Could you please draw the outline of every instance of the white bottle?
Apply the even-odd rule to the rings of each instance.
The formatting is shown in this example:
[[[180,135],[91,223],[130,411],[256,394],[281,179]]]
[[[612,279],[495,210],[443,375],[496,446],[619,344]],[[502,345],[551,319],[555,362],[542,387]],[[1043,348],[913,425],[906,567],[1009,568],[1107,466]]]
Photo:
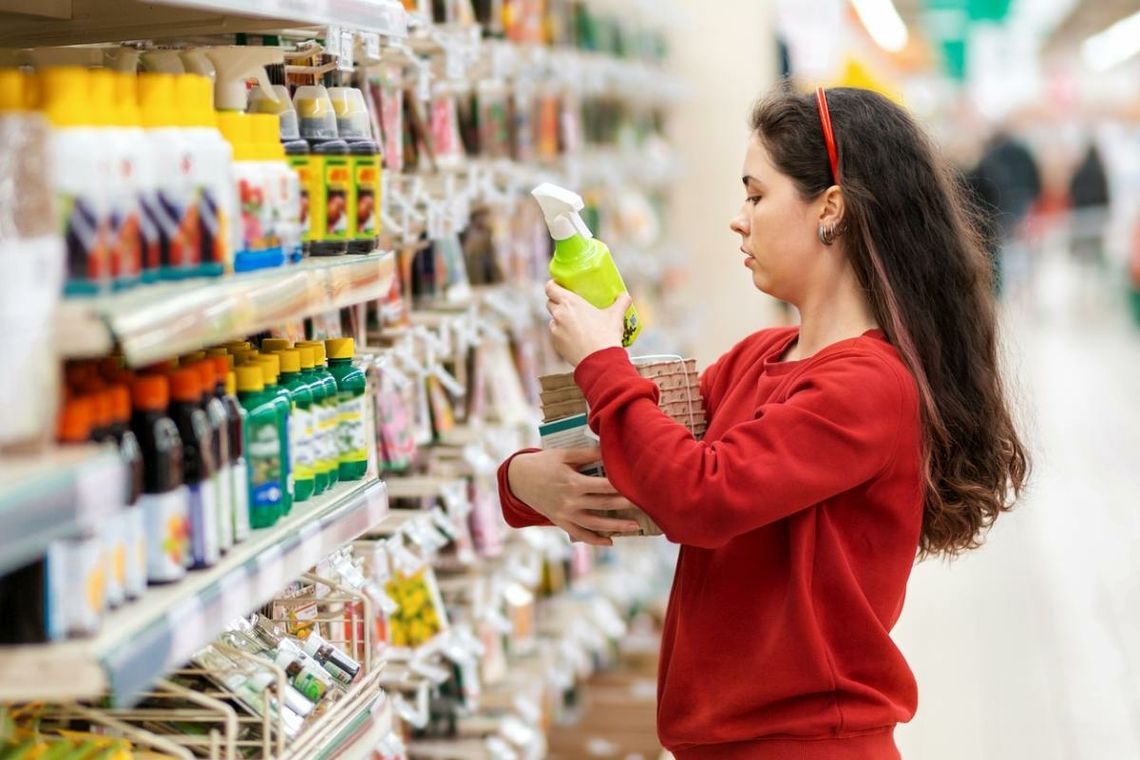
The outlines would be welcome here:
[[[237,215],[237,198],[233,172],[233,151],[217,129],[217,119],[213,106],[213,83],[205,76],[194,74],[183,74],[176,77],[175,95],[183,117],[183,132],[193,155],[193,181],[198,202],[200,255],[198,273],[204,276],[216,276],[233,270],[232,226]]]
[[[159,237],[156,216],[159,200],[156,174],[154,146],[141,126],[137,77],[134,72],[114,72],[115,103],[114,118],[124,139],[131,172],[130,181],[137,196],[138,214],[139,263],[143,283],[157,280],[160,265],[159,254]]]
[[[110,156],[103,129],[92,124],[92,103],[88,70],[76,67],[49,67],[42,72],[43,111],[53,126],[50,139],[52,182],[62,223],[60,232],[64,239],[67,251],[65,292],[71,295],[93,295],[109,290],[111,282],[110,239],[110,204],[106,184],[111,173]]]
[[[136,165],[136,146],[117,106],[115,73],[106,69],[89,71],[93,116],[98,119],[109,155],[110,179],[106,187],[111,216],[109,235],[111,274],[115,288],[131,287],[141,279],[142,260],[140,195]]]
[[[293,251],[300,247],[301,237],[301,204],[300,182],[296,171],[287,163],[285,151],[280,139],[280,121],[278,115],[255,113],[248,116],[252,126],[252,137],[269,184],[268,200],[271,212],[273,245],[281,249],[283,260],[287,259]]]
[[[138,76],[139,99],[141,119],[154,153],[158,200],[154,211],[160,239],[160,279],[182,279],[197,275],[200,251],[197,202],[195,180],[195,153],[183,130],[184,119],[175,100],[175,75],[163,73],[143,73]]]

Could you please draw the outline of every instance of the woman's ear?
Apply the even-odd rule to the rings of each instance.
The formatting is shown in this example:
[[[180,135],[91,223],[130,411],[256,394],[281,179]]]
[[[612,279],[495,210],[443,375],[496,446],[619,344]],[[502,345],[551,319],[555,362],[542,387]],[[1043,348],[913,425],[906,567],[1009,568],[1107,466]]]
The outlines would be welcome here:
[[[833,185],[826,190],[822,196],[819,215],[819,224],[828,228],[840,228],[845,218],[845,201],[842,190],[837,186]]]

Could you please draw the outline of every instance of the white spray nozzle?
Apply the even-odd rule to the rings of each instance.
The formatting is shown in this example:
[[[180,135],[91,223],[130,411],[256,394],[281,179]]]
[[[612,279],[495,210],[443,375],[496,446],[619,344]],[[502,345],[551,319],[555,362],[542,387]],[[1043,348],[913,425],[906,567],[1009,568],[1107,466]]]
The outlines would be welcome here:
[[[144,52],[142,56],[142,65],[144,70],[148,72],[179,74],[185,73],[185,69],[178,51],[174,50],[154,50]]]
[[[216,73],[214,66],[209,60],[205,50],[199,49],[181,51],[180,56],[183,63],[186,73],[202,75],[214,80]]]
[[[581,197],[573,192],[550,183],[543,183],[532,191],[532,195],[540,205],[552,238],[563,241],[576,235],[589,239],[594,236],[578,213],[585,207]]]
[[[104,65],[108,68],[120,72],[135,73],[138,68],[140,58],[142,51],[136,48],[122,47],[104,50]]]
[[[215,90],[215,109],[220,110],[231,110],[244,111],[247,104],[246,78],[255,78],[268,99],[276,102],[278,96],[274,91],[264,67],[269,64],[282,63],[284,59],[282,49],[273,47],[224,46],[207,49],[206,54],[216,69]]]

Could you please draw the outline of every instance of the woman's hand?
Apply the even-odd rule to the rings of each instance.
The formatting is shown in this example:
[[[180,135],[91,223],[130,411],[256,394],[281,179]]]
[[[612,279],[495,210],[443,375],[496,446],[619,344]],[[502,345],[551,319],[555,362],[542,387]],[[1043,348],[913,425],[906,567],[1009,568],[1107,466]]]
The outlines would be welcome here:
[[[608,309],[598,309],[578,295],[561,287],[552,280],[547,282],[545,291],[548,298],[547,309],[551,315],[550,328],[555,348],[561,357],[574,366],[594,352],[611,347],[621,347],[624,330],[624,315],[633,302],[628,293],[622,293]]]
[[[606,478],[584,475],[577,468],[600,461],[600,451],[596,449],[582,449],[566,450],[552,449],[518,455],[511,461],[508,472],[508,483],[514,496],[567,532],[572,540],[599,546],[611,546],[612,540],[598,533],[638,534],[641,527],[634,521],[603,516],[595,513],[617,511],[635,508],[633,504],[620,495]]]

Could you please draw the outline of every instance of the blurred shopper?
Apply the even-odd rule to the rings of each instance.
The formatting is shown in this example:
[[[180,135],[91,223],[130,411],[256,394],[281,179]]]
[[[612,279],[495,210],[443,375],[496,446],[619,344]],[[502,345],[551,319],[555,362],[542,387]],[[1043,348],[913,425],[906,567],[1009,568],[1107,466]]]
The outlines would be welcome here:
[[[798,308],[801,327],[759,330],[703,372],[700,389],[708,415],[708,433],[699,441],[659,410],[657,384],[640,377],[620,343],[627,295],[604,311],[550,282],[546,288],[553,340],[587,399],[607,478],[587,478],[575,469],[600,457],[597,451],[519,451],[499,468],[503,513],[513,527],[557,524],[575,540],[608,546],[601,533],[629,533],[638,526],[611,513],[637,504],[681,547],[663,635],[659,680],[659,736],[679,760],[717,758],[898,759],[892,732],[917,710],[917,683],[892,638],[915,557],[952,556],[974,547],[997,516],[1010,508],[1025,483],[1028,464],[998,372],[996,324],[990,262],[967,216],[959,186],[908,113],[872,91],[840,88],[805,96],[779,89],[756,106],[742,172],[744,201],[730,228],[740,235],[743,262],[755,287]]]
[[[1110,202],[1108,178],[1096,144],[1091,143],[1071,179],[1069,185],[1069,195],[1072,211],[1070,234],[1070,250],[1074,258],[1081,263],[1101,266],[1105,263],[1104,252],[1104,240]]]
[[[971,176],[971,185],[984,210],[993,215],[987,231],[998,272],[997,289],[1015,291],[1028,282],[1032,263],[1030,250],[1021,237],[1022,226],[1041,191],[1041,178],[1037,163],[1030,149],[1022,140],[1005,130],[999,130],[990,141],[981,159]]]

